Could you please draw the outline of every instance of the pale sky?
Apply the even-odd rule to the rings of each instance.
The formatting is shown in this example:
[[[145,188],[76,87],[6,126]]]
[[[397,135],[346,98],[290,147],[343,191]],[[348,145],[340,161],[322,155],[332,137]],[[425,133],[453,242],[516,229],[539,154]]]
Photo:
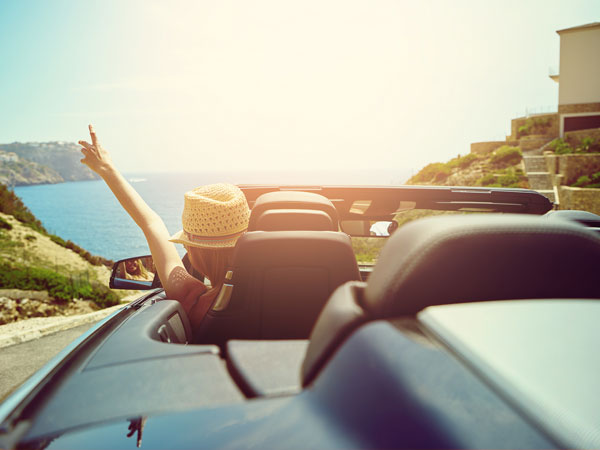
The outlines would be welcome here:
[[[0,142],[65,140],[74,142],[86,137],[87,123],[94,123],[101,140],[123,172],[233,170],[420,168],[428,163],[468,153],[471,142],[503,139],[510,130],[510,120],[530,110],[549,110],[557,107],[558,88],[547,75],[559,66],[559,29],[600,21],[600,0],[438,1],[269,0],[247,1],[154,1],[0,0]]]

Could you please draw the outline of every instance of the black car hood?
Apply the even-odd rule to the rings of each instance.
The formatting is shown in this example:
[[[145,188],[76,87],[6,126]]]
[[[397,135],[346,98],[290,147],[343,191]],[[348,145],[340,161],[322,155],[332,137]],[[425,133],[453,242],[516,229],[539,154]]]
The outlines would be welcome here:
[[[121,448],[172,449],[207,448],[323,448],[345,448],[356,447],[361,444],[341,435],[335,427],[328,426],[325,421],[321,421],[318,415],[308,414],[306,409],[310,405],[300,397],[294,398],[278,398],[266,400],[258,400],[244,404],[152,416],[136,417],[78,428],[56,435],[42,437],[20,443],[19,448],[45,449]]]

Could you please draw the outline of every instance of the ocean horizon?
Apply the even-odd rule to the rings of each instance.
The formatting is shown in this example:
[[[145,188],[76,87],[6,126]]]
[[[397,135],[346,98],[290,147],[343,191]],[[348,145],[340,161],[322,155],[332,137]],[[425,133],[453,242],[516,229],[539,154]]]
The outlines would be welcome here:
[[[93,254],[114,260],[149,254],[149,250],[142,232],[124,210],[102,180],[93,180],[41,185],[15,187],[14,191],[48,231],[66,240],[70,240]],[[335,185],[402,185],[415,171],[411,169],[381,169],[355,171],[276,171],[181,173],[128,173],[124,175],[147,203],[164,221],[170,233],[174,233],[181,229],[181,213],[183,209],[183,193],[200,185],[221,182],[240,184],[272,184]],[[177,246],[181,256],[184,252],[183,246]]]

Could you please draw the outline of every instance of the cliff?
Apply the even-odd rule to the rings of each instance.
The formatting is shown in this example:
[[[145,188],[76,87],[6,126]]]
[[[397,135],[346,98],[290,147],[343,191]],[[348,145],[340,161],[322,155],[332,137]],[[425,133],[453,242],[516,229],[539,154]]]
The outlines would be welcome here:
[[[15,142],[8,144],[0,144],[0,182],[13,186],[34,184],[55,183],[66,181],[77,181],[98,179],[97,175],[80,163],[81,157],[80,148],[77,144],[60,141],[37,143],[33,142],[23,143]]]

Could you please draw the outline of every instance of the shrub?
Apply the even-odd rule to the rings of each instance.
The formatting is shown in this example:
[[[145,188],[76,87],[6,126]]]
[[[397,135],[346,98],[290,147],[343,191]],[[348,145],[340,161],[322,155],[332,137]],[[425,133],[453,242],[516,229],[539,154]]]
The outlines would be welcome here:
[[[529,135],[529,128],[527,125],[523,125],[518,128],[518,137]]]
[[[520,177],[513,172],[512,171],[508,173],[500,176],[497,179],[498,184],[503,187],[520,187],[519,184],[521,180],[521,177]]]
[[[0,229],[12,230],[13,228],[12,224],[11,224],[7,221],[4,218],[0,217]]]
[[[571,186],[575,187],[596,188],[600,188],[600,171],[590,175],[584,175],[579,177],[576,182],[574,182]]]
[[[451,171],[452,170],[448,167],[444,166],[438,170],[434,177],[434,182],[441,182],[445,180],[450,175]]]
[[[46,231],[40,222],[23,203],[19,197],[15,195],[13,191],[9,190],[4,184],[0,184],[0,212],[11,215],[24,224],[39,232],[46,233]]]
[[[66,248],[66,243],[63,239],[58,236],[51,234],[48,235],[51,240],[57,244]]]
[[[479,179],[476,184],[478,185],[485,186],[489,186],[496,185],[497,183],[497,178],[494,174],[488,173]]]
[[[566,142],[561,138],[557,138],[550,143],[550,146],[556,154],[567,154],[574,153],[574,149]]]
[[[459,162],[459,166],[462,170],[463,169],[469,166],[475,161],[478,159],[477,155],[472,153],[471,153],[467,155],[463,156]]]
[[[522,158],[522,153],[519,147],[513,147],[505,145],[494,151],[490,159],[490,163],[497,166],[501,165],[505,166],[508,165],[512,165],[516,164],[520,162]]]
[[[89,287],[90,291],[89,295],[82,292],[83,297],[94,301],[99,307],[104,308],[116,305],[120,303],[119,297],[109,288],[101,284],[93,281]]]
[[[577,187],[582,187],[591,183],[591,180],[589,176],[585,175],[583,175],[578,178],[576,182],[572,184],[572,186]]]
[[[457,157],[449,161],[446,165],[449,168],[457,168],[464,169],[471,165],[474,161],[478,159],[477,155],[473,153],[470,153],[461,157],[460,155]]]
[[[11,265],[3,261],[0,265],[0,287],[7,288],[29,290],[46,290],[55,301],[59,303],[71,302],[75,298],[80,298],[94,301],[98,306],[103,307],[111,306],[119,303],[119,299],[116,294],[106,287],[96,282],[88,283],[90,282],[80,280],[76,282],[72,279],[51,270],[37,267],[28,267],[17,265]]]
[[[29,234],[28,233],[25,237],[26,240],[30,242],[32,242],[36,240],[37,239],[35,235]]]
[[[577,152],[588,153],[594,152],[595,151],[597,146],[595,141],[593,138],[589,137],[586,137],[582,138],[579,145],[576,149]]]
[[[524,125],[520,126],[517,131],[517,137],[526,136],[532,134],[544,134],[547,130],[547,129],[551,124],[551,120],[547,117],[537,117],[535,118],[529,118],[525,121]]]
[[[531,130],[533,134],[541,134],[545,133],[546,129],[551,125],[550,120],[548,117],[536,117],[538,118],[528,119],[533,121],[531,123],[532,129],[533,130]]]
[[[430,182],[434,180],[441,180],[446,178],[450,173],[450,168],[446,164],[440,163],[431,163],[426,166],[418,173],[414,176],[408,181],[415,182]]]
[[[7,288],[11,288],[29,290],[47,290],[50,296],[61,302],[67,302],[73,299],[73,290],[67,278],[57,273],[47,269],[12,266],[5,263],[0,268],[0,286]]]
[[[512,168],[508,168],[496,172],[495,174],[489,173],[479,179],[476,184],[481,186],[496,187],[519,188],[528,188],[527,180],[522,170],[515,170]]]

